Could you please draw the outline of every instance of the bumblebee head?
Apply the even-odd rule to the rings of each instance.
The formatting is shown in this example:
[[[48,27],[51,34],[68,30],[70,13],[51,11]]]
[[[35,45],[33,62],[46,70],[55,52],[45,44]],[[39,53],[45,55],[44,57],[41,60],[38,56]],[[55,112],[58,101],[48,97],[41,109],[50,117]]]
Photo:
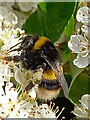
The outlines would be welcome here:
[[[28,49],[31,50],[40,50],[43,45],[48,41],[49,41],[49,39],[45,37],[41,36],[33,35],[27,35],[19,39],[21,40],[21,41],[15,45],[11,47],[8,51],[8,53],[14,51],[19,51]],[[16,49],[14,48],[18,45],[20,44],[20,46]]]
[[[22,50],[20,49],[32,48],[35,43],[39,38],[39,36],[33,35],[28,35],[24,37],[23,36],[21,44],[19,49]]]

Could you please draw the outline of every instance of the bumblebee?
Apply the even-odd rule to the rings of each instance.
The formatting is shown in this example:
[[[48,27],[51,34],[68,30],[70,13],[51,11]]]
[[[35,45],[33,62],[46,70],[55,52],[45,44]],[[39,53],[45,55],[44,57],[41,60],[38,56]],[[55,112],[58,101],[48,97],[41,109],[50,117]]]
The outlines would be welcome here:
[[[39,99],[46,100],[50,100],[56,97],[59,93],[61,88],[62,88],[66,97],[68,97],[68,87],[65,79],[63,74],[62,67],[60,64],[59,59],[58,53],[55,47],[50,41],[48,38],[41,36],[29,35],[25,35],[27,36],[23,37],[19,43],[9,49],[8,52],[16,51],[20,51],[21,52],[20,55],[12,56],[8,56],[3,59],[10,61],[13,60],[15,62],[21,62],[23,67],[24,68],[28,70],[30,69],[35,71],[40,68],[44,69],[43,70],[43,74],[42,79],[39,85],[38,86],[37,92],[37,96]],[[26,88],[26,90],[28,90],[32,88],[34,86],[33,83],[30,83]],[[19,45],[18,44],[20,44],[18,48],[15,49],[15,46]]]

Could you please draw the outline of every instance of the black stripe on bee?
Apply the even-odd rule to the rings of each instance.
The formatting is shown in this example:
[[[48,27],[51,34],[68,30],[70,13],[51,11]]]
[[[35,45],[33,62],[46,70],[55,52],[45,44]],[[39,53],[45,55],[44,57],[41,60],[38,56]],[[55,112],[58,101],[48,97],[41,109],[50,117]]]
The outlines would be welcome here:
[[[51,90],[56,89],[61,87],[58,83],[58,81],[56,80],[51,80],[43,79],[39,85],[40,86],[41,86],[46,89]]]

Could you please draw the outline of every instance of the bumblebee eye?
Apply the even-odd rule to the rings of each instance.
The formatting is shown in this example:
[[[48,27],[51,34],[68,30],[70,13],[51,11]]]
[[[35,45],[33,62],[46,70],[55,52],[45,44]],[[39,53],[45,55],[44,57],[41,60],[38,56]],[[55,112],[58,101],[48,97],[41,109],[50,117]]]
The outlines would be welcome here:
[[[28,36],[26,36],[22,38],[22,42],[20,48],[23,49],[32,48],[32,47],[34,44],[39,38],[38,36],[26,35]]]

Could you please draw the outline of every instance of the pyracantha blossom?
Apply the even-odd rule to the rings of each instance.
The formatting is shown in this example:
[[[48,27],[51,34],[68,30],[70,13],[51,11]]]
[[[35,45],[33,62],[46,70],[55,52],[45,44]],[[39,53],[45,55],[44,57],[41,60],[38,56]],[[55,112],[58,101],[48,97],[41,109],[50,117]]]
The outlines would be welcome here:
[[[21,89],[18,89],[14,88],[12,83],[11,82],[7,82],[9,83],[6,83],[5,88],[5,92],[1,86],[0,89],[0,118],[58,118],[61,114],[65,108],[64,108],[60,111],[59,112],[59,107],[57,106],[55,110],[55,104],[52,105],[52,107],[46,104],[43,104],[38,106],[36,101],[32,101],[32,96],[28,96],[24,93],[20,95],[19,95],[21,91],[19,90]],[[33,92],[30,94],[34,94]]]
[[[82,33],[86,38],[88,42],[89,45],[90,43],[90,25],[89,24],[85,24],[81,27]]]
[[[13,88],[13,84],[10,82],[6,84],[5,89],[5,93],[2,87],[0,87],[0,117],[3,118],[29,118],[29,111],[30,113],[32,109],[30,108],[34,108],[32,107],[37,105],[37,103],[35,102],[31,102],[27,101],[29,100],[29,98],[25,99],[26,100],[21,99],[20,100],[18,96],[20,91],[16,90],[18,89]]]
[[[0,16],[1,14],[4,18],[8,13],[12,13],[16,14],[16,15],[18,18],[19,23],[16,25],[20,28],[21,28],[27,18],[28,18],[31,13],[32,12],[29,12],[26,14],[27,13],[20,10],[18,4],[17,6],[18,2],[18,0],[16,4],[16,0],[12,0],[12,2],[2,2],[4,1],[0,2]],[[28,7],[23,7],[26,8]],[[24,2],[23,1],[23,3],[24,3]]]
[[[7,3],[6,2],[0,2],[0,16],[2,16],[5,17],[9,13],[13,11],[12,7],[10,6],[11,4],[10,2],[7,2]],[[13,2],[12,3],[13,3]],[[8,3],[9,3],[9,4]],[[8,5],[7,4],[8,4]]]
[[[30,71],[32,70],[27,70],[27,71],[24,69],[23,68],[19,63],[19,67],[15,66],[14,67],[14,77],[16,81],[20,84],[21,84],[21,85],[24,90],[26,86],[30,84],[28,83],[31,83],[32,81],[33,85],[36,85],[40,83],[42,78],[43,73],[43,69],[41,68],[36,71],[37,72]]]
[[[85,118],[89,120],[90,118],[90,94],[86,94],[82,96],[80,102],[81,104],[75,106],[75,108],[73,112],[76,116],[78,119],[83,118]]]
[[[41,105],[39,105],[38,107],[34,107],[34,109],[32,109],[31,113],[30,113],[30,118],[58,118],[64,110],[65,108],[62,108],[62,110],[61,111],[59,111],[59,107],[57,106],[55,107],[55,104],[51,102],[51,104],[53,104],[53,106],[50,105],[50,106],[46,104],[41,104]],[[54,109],[55,108],[55,109]]]
[[[75,60],[73,61],[74,65],[75,65],[79,68],[83,68],[87,67],[90,63],[90,32],[89,34],[90,28],[89,22],[90,20],[90,8],[86,7],[83,7],[78,10],[77,15],[76,17],[78,22],[81,22],[85,24],[81,27],[81,34],[73,35],[71,35],[70,40],[68,43],[68,47],[72,50],[73,53],[77,53],[78,54]]]
[[[69,42],[68,43],[69,48],[75,53],[79,53],[78,54],[75,60],[73,61],[74,65],[75,65],[79,68],[83,68],[89,65],[90,63],[90,59],[89,50],[88,41],[89,40],[85,39],[86,38],[81,35],[72,35]]]
[[[0,62],[0,86],[4,86],[4,82],[6,81],[9,82],[11,77],[13,77],[13,72],[12,74],[10,67],[6,64],[2,64],[4,63]]]
[[[86,6],[82,7],[77,11],[77,13],[76,18],[78,22],[85,23],[90,23],[90,8]]]
[[[37,8],[37,4],[39,3],[35,2],[17,2],[17,3],[22,11],[25,12],[30,12],[28,11],[34,12]]]
[[[9,48],[13,46],[19,42],[20,42],[20,38],[25,34],[24,30],[18,29],[20,28],[15,28],[15,26],[18,22],[18,20],[15,14],[11,13],[7,14],[5,17],[1,16],[0,19],[0,41],[2,41],[4,45],[2,46],[1,51],[2,52],[4,52],[5,53]],[[13,53],[14,52],[10,53],[13,54]]]

